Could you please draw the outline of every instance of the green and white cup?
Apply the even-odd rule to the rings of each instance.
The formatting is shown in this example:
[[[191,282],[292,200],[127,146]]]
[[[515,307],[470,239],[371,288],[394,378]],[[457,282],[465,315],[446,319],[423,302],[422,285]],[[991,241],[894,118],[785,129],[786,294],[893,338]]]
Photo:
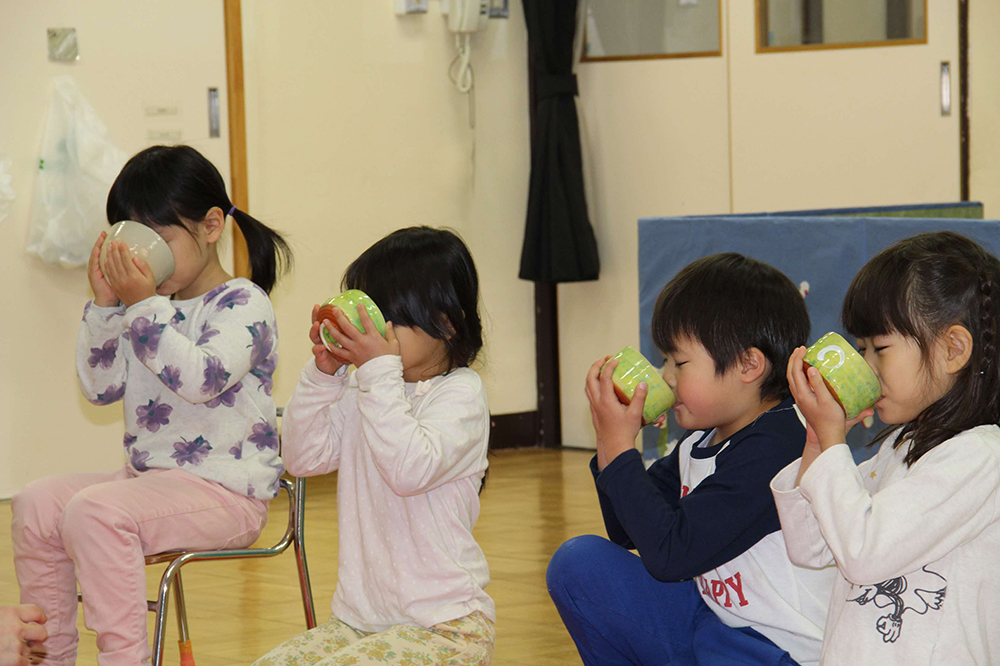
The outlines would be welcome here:
[[[352,289],[344,292],[324,302],[317,313],[319,321],[329,320],[331,324],[336,325],[336,320],[333,314],[333,307],[339,308],[353,325],[363,334],[364,328],[358,310],[358,305],[363,305],[379,333],[385,337],[385,320],[380,310],[371,298],[361,290]],[[340,346],[329,332],[324,324],[320,330],[324,345],[329,349]]]
[[[841,336],[833,331],[823,336],[808,349],[804,359],[806,369],[810,366],[815,367],[832,393],[844,409],[847,419],[852,419],[871,406],[881,397],[881,390],[879,381],[872,369],[856,350]]]
[[[625,404],[630,404],[640,381],[648,385],[648,392],[644,403],[642,419],[644,426],[656,422],[676,403],[676,396],[654,366],[641,354],[631,346],[627,346],[609,360],[618,360],[618,364],[614,370],[612,379],[618,399]]]

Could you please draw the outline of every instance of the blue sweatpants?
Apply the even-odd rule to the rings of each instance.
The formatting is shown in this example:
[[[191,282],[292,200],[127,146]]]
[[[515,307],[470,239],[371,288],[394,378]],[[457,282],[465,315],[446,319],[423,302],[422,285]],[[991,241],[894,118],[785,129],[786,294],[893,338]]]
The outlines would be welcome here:
[[[704,602],[694,581],[663,583],[652,578],[636,555],[602,537],[587,535],[570,539],[558,549],[550,561],[547,572],[547,588],[565,624],[587,666],[641,665],[650,666],[797,666],[788,653],[751,628],[732,628],[724,624]]]

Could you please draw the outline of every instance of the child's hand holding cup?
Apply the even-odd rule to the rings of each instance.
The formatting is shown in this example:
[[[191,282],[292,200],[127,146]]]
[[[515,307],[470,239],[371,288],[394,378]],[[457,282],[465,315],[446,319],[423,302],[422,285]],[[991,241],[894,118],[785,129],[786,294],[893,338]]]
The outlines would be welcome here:
[[[844,410],[847,421],[857,418],[864,410],[875,404],[881,396],[880,383],[870,366],[853,347],[841,336],[833,331],[823,336],[806,351],[803,361],[803,371],[807,373],[810,366],[816,368],[830,392]]]
[[[659,373],[646,358],[631,346],[627,346],[607,361],[617,360],[618,364],[613,371],[612,380],[618,399],[624,404],[629,405],[640,382],[647,383],[648,389],[643,408],[642,421],[643,427],[664,419],[667,411],[677,402],[673,392]]]
[[[328,300],[321,305],[318,312],[318,318],[322,325],[320,331],[323,344],[331,351],[340,345],[329,332],[328,326],[337,327],[336,318],[334,314],[334,308],[341,310],[346,317],[361,333],[365,332],[358,310],[359,305],[364,307],[379,333],[385,338],[385,319],[378,307],[370,297],[362,291],[354,289],[346,291]]]
[[[330,326],[339,330],[335,309],[339,309],[351,324],[363,333],[364,329],[358,310],[359,305],[363,306],[380,334],[385,337],[385,318],[372,299],[360,290],[348,290],[314,307],[313,318],[313,325],[310,331],[310,337],[314,344],[313,352],[318,368],[326,374],[335,374],[343,364],[334,354],[334,350],[340,348],[339,344],[330,333]]]

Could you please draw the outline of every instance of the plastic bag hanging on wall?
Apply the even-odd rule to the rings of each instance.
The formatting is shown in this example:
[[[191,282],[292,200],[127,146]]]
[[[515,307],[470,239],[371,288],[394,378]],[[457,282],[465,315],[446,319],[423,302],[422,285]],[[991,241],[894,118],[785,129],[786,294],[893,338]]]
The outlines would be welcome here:
[[[0,224],[9,215],[12,203],[15,198],[15,193],[12,186],[12,161],[5,155],[0,154]]]
[[[85,266],[97,236],[108,224],[105,214],[106,200],[111,185],[126,161],[126,154],[114,145],[107,128],[91,105],[86,101],[74,80],[68,75],[55,79],[41,149],[27,250],[49,263],[72,267]]]

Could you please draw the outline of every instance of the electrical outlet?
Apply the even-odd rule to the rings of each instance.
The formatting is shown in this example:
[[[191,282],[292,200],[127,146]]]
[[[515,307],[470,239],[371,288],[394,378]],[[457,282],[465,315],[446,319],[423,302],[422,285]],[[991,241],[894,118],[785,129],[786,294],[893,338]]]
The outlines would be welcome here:
[[[395,0],[395,13],[398,15],[425,13],[428,11],[428,0]]]

